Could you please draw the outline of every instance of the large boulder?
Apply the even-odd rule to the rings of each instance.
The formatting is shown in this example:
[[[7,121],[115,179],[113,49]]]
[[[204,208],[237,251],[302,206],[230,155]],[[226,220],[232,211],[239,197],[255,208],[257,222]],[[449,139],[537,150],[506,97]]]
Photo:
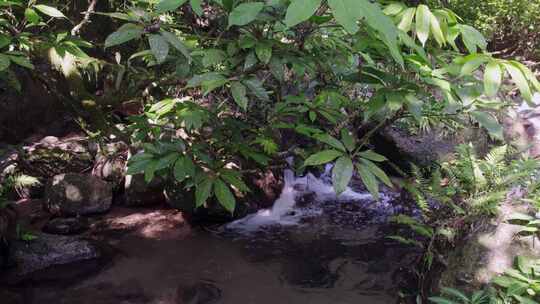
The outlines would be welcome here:
[[[74,237],[61,236],[46,234],[37,234],[34,240],[30,241],[16,241],[11,243],[10,256],[16,266],[8,270],[2,278],[8,283],[13,284],[29,279],[36,279],[43,275],[48,271],[54,272],[54,267],[59,267],[87,261],[96,260],[102,256],[101,250],[94,244],[90,241]],[[79,275],[78,270],[82,270],[83,267],[77,268],[72,266],[74,270],[73,275]]]
[[[449,254],[447,267],[441,276],[439,287],[452,287],[470,291],[478,289],[487,284],[496,276],[513,267],[513,262],[517,256],[524,256],[534,258],[540,258],[540,247],[533,244],[538,244],[539,240],[537,236],[517,237],[518,233],[522,227],[508,223],[514,213],[527,212],[527,207],[522,205],[514,205],[509,202],[505,202],[499,208],[499,215],[495,218],[476,221],[471,233],[465,239],[462,244]]]
[[[409,162],[424,167],[428,167],[437,162],[446,161],[452,159],[457,145],[470,142],[474,142],[476,151],[479,155],[483,155],[489,150],[489,138],[485,131],[478,127],[471,126],[458,134],[448,137],[442,136],[441,130],[435,130],[422,134],[411,134],[404,130],[393,127],[388,127],[379,132],[379,136],[373,137],[371,141],[374,145],[376,151],[386,156],[392,161],[403,168],[407,168]]]
[[[166,201],[164,193],[164,183],[162,179],[158,177],[154,178],[150,183],[146,182],[142,174],[138,174],[136,175],[129,175],[125,177],[124,188],[124,205],[131,207],[144,207],[162,204]]]
[[[66,173],[79,173],[87,170],[92,167],[94,158],[90,150],[88,141],[86,137],[75,135],[60,138],[49,136],[45,137],[36,143],[23,148],[17,159],[18,166],[18,170],[25,174],[44,180],[59,174]]]
[[[48,181],[45,192],[45,209],[51,213],[57,215],[65,216],[76,215],[82,215],[107,212],[110,208],[112,203],[112,186],[106,182],[94,176],[90,175],[70,173],[71,174],[62,174],[55,176]]]

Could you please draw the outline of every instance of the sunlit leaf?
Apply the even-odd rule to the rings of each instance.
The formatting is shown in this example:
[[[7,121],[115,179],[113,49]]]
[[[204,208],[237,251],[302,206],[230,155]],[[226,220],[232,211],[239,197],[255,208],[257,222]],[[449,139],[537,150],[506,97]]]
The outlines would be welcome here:
[[[316,11],[320,6],[322,0],[292,0],[287,10],[285,18],[285,23],[287,27],[292,27],[298,24],[307,20],[312,16],[313,16]]]

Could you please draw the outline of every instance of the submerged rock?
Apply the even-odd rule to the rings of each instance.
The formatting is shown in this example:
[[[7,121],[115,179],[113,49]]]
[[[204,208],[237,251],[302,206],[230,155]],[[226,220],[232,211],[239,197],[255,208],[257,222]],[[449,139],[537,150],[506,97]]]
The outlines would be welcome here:
[[[43,227],[43,231],[47,233],[53,234],[64,235],[69,235],[78,234],[84,231],[88,228],[88,225],[84,219],[80,218],[55,218],[50,221]]]
[[[74,215],[82,215],[107,212],[110,208],[112,203],[112,189],[111,185],[94,176],[81,174],[69,173],[71,174],[61,174],[50,179],[46,186],[45,197],[45,209],[53,214],[65,216]]]
[[[12,243],[10,255],[16,265],[13,269],[8,270],[5,279],[10,283],[16,283],[21,281],[38,277],[42,271],[45,271],[55,266],[69,265],[79,262],[97,259],[101,257],[101,252],[96,245],[87,240],[74,237],[60,236],[41,233],[37,235],[35,239],[31,241],[17,241]],[[78,266],[72,266],[75,271]],[[73,275],[80,275],[76,271]]]

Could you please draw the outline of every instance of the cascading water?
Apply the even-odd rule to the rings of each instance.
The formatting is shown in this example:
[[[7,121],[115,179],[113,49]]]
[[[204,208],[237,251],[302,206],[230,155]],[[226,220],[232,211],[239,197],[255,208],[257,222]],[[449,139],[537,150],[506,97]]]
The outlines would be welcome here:
[[[253,231],[263,226],[278,225],[286,226],[299,224],[301,219],[322,212],[320,208],[295,208],[296,202],[301,195],[311,194],[313,202],[338,201],[356,202],[361,204],[375,202],[373,196],[367,192],[358,192],[349,187],[342,193],[338,196],[335,192],[331,180],[332,164],[328,164],[325,168],[324,173],[317,177],[310,172],[304,176],[296,176],[292,170],[288,169],[284,171],[284,186],[280,196],[275,202],[272,208],[268,209],[264,209],[229,224],[226,228],[231,230],[244,231]],[[384,193],[380,193],[380,204],[386,204],[388,198]]]

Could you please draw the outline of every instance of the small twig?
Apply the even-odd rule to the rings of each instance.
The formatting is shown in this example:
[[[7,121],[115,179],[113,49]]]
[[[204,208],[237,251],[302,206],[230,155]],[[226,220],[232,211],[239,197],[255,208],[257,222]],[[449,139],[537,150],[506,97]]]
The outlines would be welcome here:
[[[83,13],[84,16],[80,23],[75,26],[71,31],[71,35],[75,36],[76,35],[78,34],[82,27],[86,24],[90,22],[90,15],[95,11],[95,7],[97,3],[97,0],[92,0],[89,5],[87,10]]]

